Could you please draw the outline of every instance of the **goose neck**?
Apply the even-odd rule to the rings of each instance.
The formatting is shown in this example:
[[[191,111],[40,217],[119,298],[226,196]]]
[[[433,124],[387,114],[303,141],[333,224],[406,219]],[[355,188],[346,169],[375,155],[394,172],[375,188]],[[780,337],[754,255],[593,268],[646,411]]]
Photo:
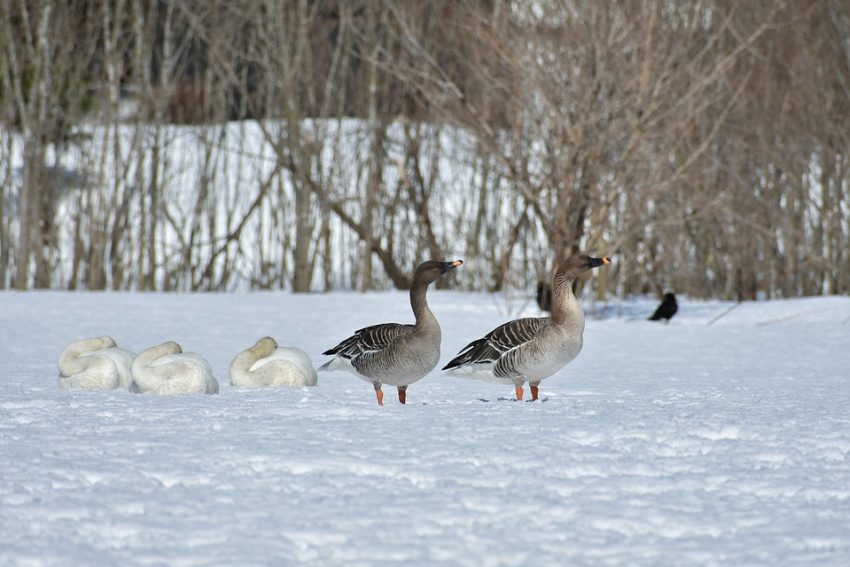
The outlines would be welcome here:
[[[410,291],[410,303],[415,316],[417,327],[426,321],[433,318],[433,314],[430,309],[427,302],[427,293],[428,285],[420,282],[414,281]]]
[[[552,297],[552,313],[551,317],[554,324],[559,325],[563,324],[572,317],[578,304],[577,300],[572,290],[573,281],[569,280],[559,285],[553,286]]]

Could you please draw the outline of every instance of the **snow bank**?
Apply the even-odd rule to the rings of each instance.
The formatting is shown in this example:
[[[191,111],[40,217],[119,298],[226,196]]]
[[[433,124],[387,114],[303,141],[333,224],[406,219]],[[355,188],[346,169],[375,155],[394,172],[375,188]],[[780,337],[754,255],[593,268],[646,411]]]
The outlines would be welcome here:
[[[847,377],[850,299],[825,298],[734,304],[680,300],[680,312],[669,325],[646,322],[656,303],[645,298],[593,308],[580,358],[541,385],[542,403],[515,403],[512,388],[433,375],[410,387],[407,407],[390,398],[379,408],[369,385],[348,374],[322,374],[316,388],[249,389],[230,386],[227,371],[231,358],[265,334],[306,351],[318,367],[322,352],[364,324],[413,320],[405,293],[291,295],[286,293],[190,294],[7,292],[0,296],[0,565],[470,565],[835,565],[850,564],[850,382]],[[104,333],[135,352],[170,338],[208,358],[222,387],[219,396],[146,397],[119,391],[62,391],[57,384],[56,356],[69,341]],[[500,297],[431,291],[429,303],[443,326],[443,365],[468,342],[510,318]],[[531,302],[523,315],[538,315]]]

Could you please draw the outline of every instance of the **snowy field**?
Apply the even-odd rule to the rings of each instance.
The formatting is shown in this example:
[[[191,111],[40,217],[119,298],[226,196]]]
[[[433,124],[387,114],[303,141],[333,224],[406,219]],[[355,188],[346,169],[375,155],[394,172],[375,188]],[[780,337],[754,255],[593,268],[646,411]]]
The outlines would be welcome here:
[[[230,359],[265,334],[308,351],[316,367],[326,358],[320,354],[360,327],[378,322],[413,322],[405,293],[291,295],[287,293],[195,294],[0,292],[0,566],[258,565],[553,566],[580,565],[850,565],[850,298],[819,298],[745,304],[680,300],[680,312],[669,325],[646,322],[656,303],[646,298],[595,306],[596,316],[589,314],[583,352],[576,361],[541,385],[542,402],[514,402],[512,388],[440,376],[438,370],[408,389],[408,406],[399,406],[393,388],[386,388],[385,407],[377,406],[371,386],[345,373],[322,373],[315,388],[245,389],[229,385]],[[222,389],[218,396],[135,396],[125,391],[62,391],[57,384],[57,355],[72,340],[107,334],[135,352],[170,339],[209,358]],[[517,313],[524,302],[516,300],[509,316],[503,297],[431,290],[429,301],[443,328],[442,365],[466,344]],[[523,315],[537,315],[536,306],[527,303]]]

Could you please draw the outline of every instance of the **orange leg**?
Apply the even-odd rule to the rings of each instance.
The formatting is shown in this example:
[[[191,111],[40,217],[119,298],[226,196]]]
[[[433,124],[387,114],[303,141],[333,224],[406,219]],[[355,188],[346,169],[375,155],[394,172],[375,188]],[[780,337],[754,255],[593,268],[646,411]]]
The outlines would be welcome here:
[[[378,404],[382,406],[383,404],[383,393],[381,389],[376,389],[376,393]]]
[[[532,398],[533,401],[537,401],[539,392],[538,387],[534,385],[530,386]]]
[[[518,401],[522,401],[523,397],[523,388],[521,387],[516,387],[516,397]]]
[[[398,391],[398,398],[400,403],[402,404],[406,404],[406,389],[399,388]]]

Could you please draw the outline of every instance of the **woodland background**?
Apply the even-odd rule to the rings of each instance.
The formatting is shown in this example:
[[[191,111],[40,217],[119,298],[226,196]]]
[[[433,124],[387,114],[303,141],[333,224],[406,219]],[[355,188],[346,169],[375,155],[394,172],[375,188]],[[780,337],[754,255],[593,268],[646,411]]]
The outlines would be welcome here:
[[[677,291],[691,296],[740,299],[850,293],[850,4],[844,0],[611,0],[427,0],[0,0],[0,289],[231,290],[239,288],[309,290],[405,288],[412,268],[424,258],[467,260],[450,282],[467,290],[533,290],[562,258],[578,250],[614,257],[614,265],[593,280],[598,295]]]

